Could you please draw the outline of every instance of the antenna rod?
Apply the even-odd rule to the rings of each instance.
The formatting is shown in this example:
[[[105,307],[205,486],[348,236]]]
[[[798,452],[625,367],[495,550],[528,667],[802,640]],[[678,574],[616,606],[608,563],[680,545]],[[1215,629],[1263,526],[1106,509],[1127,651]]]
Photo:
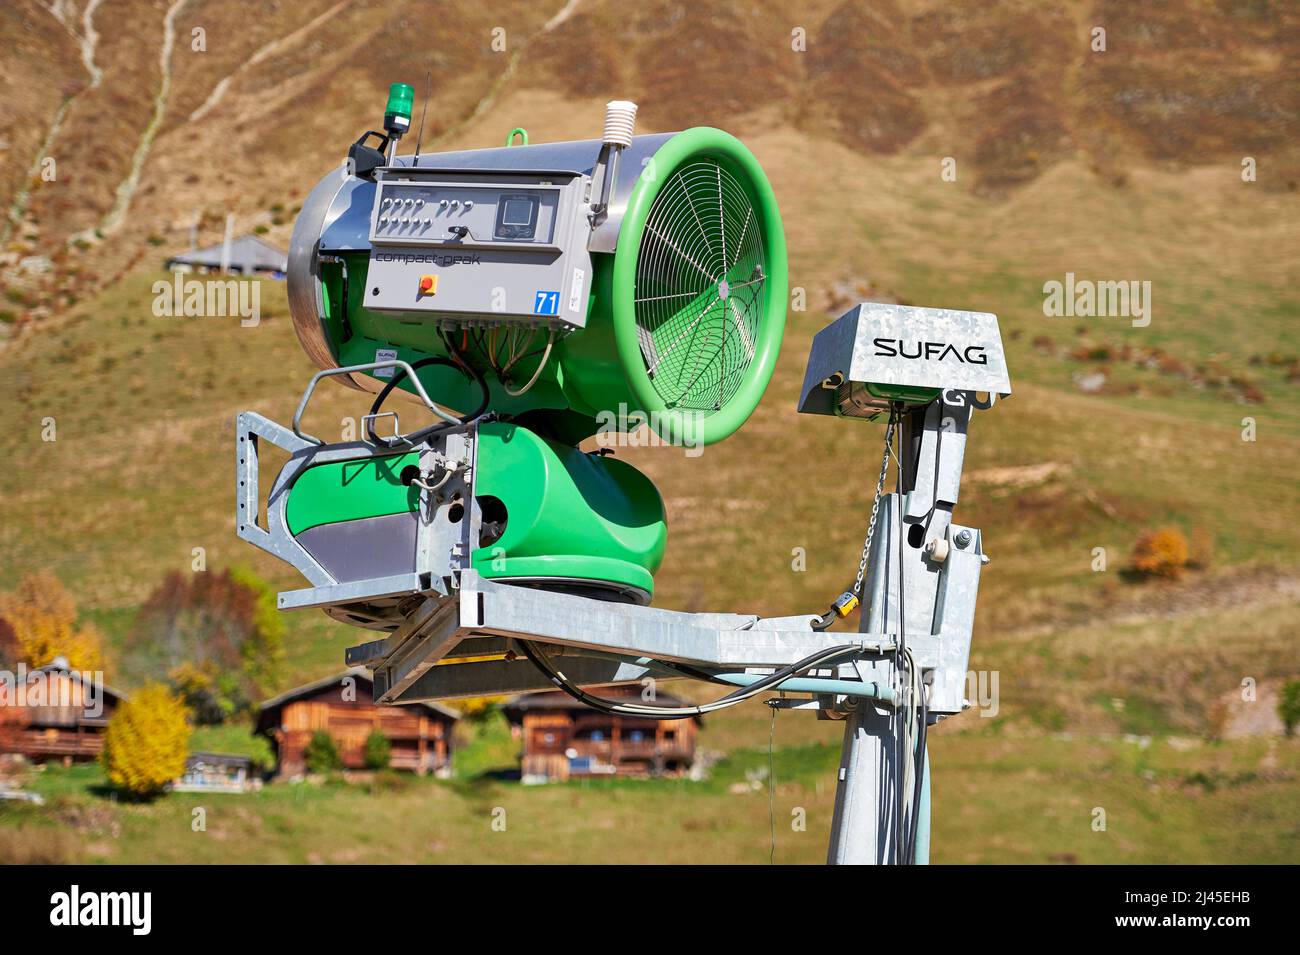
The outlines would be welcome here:
[[[427,111],[428,102],[431,95],[431,70],[426,71],[426,92],[422,108],[421,120],[417,134],[417,140],[412,165],[418,167],[418,161],[420,156],[423,128]]]

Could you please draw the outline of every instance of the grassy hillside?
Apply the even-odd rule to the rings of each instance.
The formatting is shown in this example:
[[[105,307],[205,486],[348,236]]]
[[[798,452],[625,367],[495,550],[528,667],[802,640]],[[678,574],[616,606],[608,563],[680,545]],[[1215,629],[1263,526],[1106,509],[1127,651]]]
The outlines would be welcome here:
[[[1017,395],[975,420],[961,517],[990,530],[990,588],[1066,587],[1085,596],[1109,579],[1087,573],[1093,546],[1108,546],[1118,562],[1140,528],[1163,521],[1209,529],[1221,564],[1287,562],[1285,520],[1298,501],[1282,493],[1265,510],[1252,503],[1294,473],[1300,452],[1297,389],[1280,366],[1251,366],[1250,356],[1300,351],[1295,332],[1294,262],[1267,253],[1282,244],[1297,200],[1229,182],[1206,185],[1207,172],[1153,174],[1152,187],[1120,197],[1081,168],[1066,209],[1142,205],[1151,221],[1074,221],[1068,213],[1051,216],[1052,189],[1044,182],[1005,200],[979,199],[899,161],[873,162],[845,155],[843,181],[813,186],[799,172],[798,137],[775,132],[753,143],[779,190],[791,235],[793,282],[808,290],[809,310],[790,314],[782,359],[764,404],[740,433],[694,459],[663,449],[625,452],[658,481],[669,504],[673,532],[659,594],[667,605],[700,606],[690,579],[707,575],[713,603],[757,602],[761,612],[788,612],[839,587],[858,544],[878,427],[794,415],[793,405],[811,335],[830,318],[824,291],[847,277],[870,273],[885,293],[917,303],[991,309],[1001,316]],[[229,442],[234,413],[248,407],[286,420],[312,370],[291,331],[281,285],[263,284],[261,325],[244,329],[236,319],[157,318],[150,310],[156,273],[142,272],[0,351],[0,376],[15,405],[5,449],[22,465],[3,474],[6,510],[53,520],[7,520],[0,543],[0,580],[10,582],[26,566],[55,565],[93,606],[129,606],[165,568],[188,564],[191,547],[207,546],[212,562],[234,560],[236,542],[229,536]],[[1170,281],[1155,282],[1156,310],[1148,329],[1113,319],[1048,319],[1041,313],[1042,281],[1070,270],[1082,275],[1118,275],[1124,254],[1142,263],[1131,274],[1157,269],[1237,292],[1222,313]],[[1257,381],[1261,397],[1255,403],[1191,381],[1115,361],[1078,361],[1032,344],[1042,336],[1074,349],[1079,342],[1165,348],[1193,364],[1213,356]],[[361,396],[327,385],[313,409],[313,428],[336,434],[342,417],[365,413]],[[1233,236],[1212,265],[1210,225],[1164,233],[1159,208],[1172,215],[1194,203]],[[1071,376],[1103,365],[1138,383],[1137,391],[1083,394]],[[1042,233],[977,236],[989,218],[999,223],[1043,219]],[[801,480],[792,495],[786,462],[811,462],[833,481]],[[840,225],[824,234],[805,233],[807,222],[836,218],[824,193],[841,188]],[[788,573],[794,546],[809,550],[808,574]],[[58,442],[40,442],[41,419],[58,420]],[[1257,419],[1258,441],[1240,440],[1245,416]],[[760,595],[741,589],[758,573],[771,582]],[[880,182],[879,190],[851,191],[852,180]],[[127,556],[138,572],[126,578],[114,572]],[[916,267],[921,251],[943,265]],[[1038,260],[1028,266],[1015,260],[1017,249]],[[711,503],[727,498],[725,520]]]
[[[395,780],[380,784],[277,784],[243,796],[173,794],[151,805],[114,804],[86,791],[100,780],[95,766],[48,770],[30,787],[47,797],[43,808],[0,803],[0,858],[6,861],[218,863],[232,861],[259,863],[464,863],[529,862],[708,864],[820,863],[824,860],[833,802],[834,746],[806,745],[780,748],[772,759],[777,789],[769,795],[765,748],[734,751],[705,782],[600,780],[535,788],[490,781]],[[979,737],[935,741],[934,860],[943,863],[1188,863],[1293,862],[1300,847],[1293,809],[1300,755],[1295,741],[1193,746],[1146,740],[994,739]],[[192,831],[196,807],[205,809],[207,831]],[[1105,831],[1093,831],[1096,809],[1105,809]],[[503,817],[505,831],[492,828]]]

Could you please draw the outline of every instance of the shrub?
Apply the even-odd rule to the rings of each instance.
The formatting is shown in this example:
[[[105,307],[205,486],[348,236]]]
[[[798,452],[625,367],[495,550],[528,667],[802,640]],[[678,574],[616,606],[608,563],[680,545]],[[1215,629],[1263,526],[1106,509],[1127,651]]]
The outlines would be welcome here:
[[[110,720],[106,731],[101,759],[110,782],[136,796],[149,797],[161,792],[166,785],[183,774],[190,734],[182,701],[161,684],[151,684],[142,688],[122,704]]]
[[[336,743],[326,730],[321,729],[314,732],[306,747],[304,755],[307,769],[313,773],[327,773],[342,768],[342,761]]]
[[[228,571],[231,581],[254,595],[252,630],[240,648],[244,672],[252,682],[254,691],[277,685],[282,680],[285,656],[284,641],[286,630],[283,613],[279,612],[275,589],[246,567],[237,565]],[[268,314],[264,308],[263,317]]]
[[[391,745],[389,739],[377,728],[371,731],[364,744],[364,765],[370,770],[380,770],[388,767],[391,756]]]
[[[220,725],[237,712],[248,707],[249,702],[240,685],[240,676],[237,672],[223,671],[210,661],[201,664],[183,663],[168,672],[168,682],[180,696],[189,710],[196,725]]]
[[[1143,532],[1136,541],[1131,560],[1131,570],[1140,577],[1158,577],[1168,579],[1178,579],[1187,567],[1189,551],[1187,539],[1181,531],[1171,528]]]
[[[1287,737],[1294,735],[1295,727],[1300,724],[1300,680],[1294,679],[1285,682],[1279,694],[1278,713],[1283,722]]]
[[[1102,362],[1111,361],[1116,357],[1111,347],[1106,344],[1083,345],[1075,351],[1074,356],[1078,361]]]

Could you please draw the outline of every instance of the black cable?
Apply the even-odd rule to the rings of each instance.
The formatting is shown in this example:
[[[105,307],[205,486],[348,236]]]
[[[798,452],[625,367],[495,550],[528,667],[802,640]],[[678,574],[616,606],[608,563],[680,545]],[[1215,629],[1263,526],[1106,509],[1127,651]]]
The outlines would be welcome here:
[[[941,456],[942,437],[944,430],[944,412],[945,404],[941,393],[939,400],[939,425],[935,433],[935,453],[932,467],[933,475],[931,498],[931,513],[927,519],[927,527],[933,522],[934,513],[938,510],[938,502],[939,468]]]
[[[499,371],[496,367],[493,358],[487,345],[484,329],[478,328],[470,331],[469,338],[475,347],[488,363],[493,373],[499,375]]]
[[[915,851],[920,825],[920,808],[928,729],[928,703],[924,684],[920,684],[921,688],[920,717],[920,726],[915,757],[912,824],[906,851],[906,864],[915,864]]]
[[[346,343],[354,336],[348,313],[349,299],[349,281],[347,265],[346,261],[340,258],[339,262],[341,270],[341,289],[340,322],[342,334],[342,341]]]
[[[501,359],[501,351],[509,345],[510,341],[511,335],[515,333],[514,329],[503,328],[499,330],[500,334],[498,344],[494,350],[493,359],[494,366],[504,372],[504,364]]]
[[[675,708],[648,706],[632,706],[590,694],[572,682],[553,666],[544,653],[530,642],[520,640],[520,644],[529,660],[554,684],[573,698],[599,711],[617,715],[628,715],[659,719],[682,719],[702,716],[712,711],[734,705],[758,695],[803,672],[844,657],[859,654],[862,648],[853,645],[845,645],[827,648],[779,669],[748,686],[740,688],[712,702],[696,706]]]
[[[429,356],[418,360],[410,365],[413,371],[433,365],[449,367],[464,373],[478,384],[481,392],[480,404],[474,412],[459,417],[457,423],[463,425],[480,417],[485,413],[490,402],[490,390],[483,376],[472,366],[465,362],[457,362],[441,356]],[[384,401],[406,375],[406,370],[399,367],[375,398],[370,409],[367,428],[370,441],[375,444],[393,445],[392,439],[381,438],[375,434],[373,416],[377,415]],[[400,443],[414,445],[431,435],[455,426],[452,422],[441,421],[405,436]]]
[[[917,742],[914,753],[909,755],[914,765],[914,781],[912,797],[912,814],[905,850],[904,864],[914,864],[916,843],[920,825],[919,815],[928,731],[928,703],[924,684],[918,679],[920,690],[920,723]],[[932,467],[933,475],[931,498],[931,511],[926,523],[932,520],[939,506],[937,497],[943,428],[944,399],[941,394],[939,401],[940,427],[936,430],[935,453]],[[900,609],[903,605],[903,592],[900,584]]]
[[[730,686],[735,686],[723,680],[715,674],[684,664],[673,661],[657,660],[658,665],[675,671],[684,676],[704,682],[710,682]]]
[[[544,346],[522,355],[517,359],[515,360],[514,364],[524,361],[528,358],[543,354],[546,350]]]
[[[900,407],[896,412],[900,417],[899,440],[899,452],[896,456],[897,472],[895,509],[896,513],[899,610],[898,637],[894,651],[895,663],[895,672],[899,677],[899,688],[910,686],[910,668],[908,682],[901,679],[903,669],[907,666],[905,630],[905,573],[903,531],[904,477],[902,459],[904,450],[901,423],[904,412]],[[905,804],[904,788],[902,783],[903,749],[903,733],[899,732],[895,734],[895,765],[898,776],[896,795],[894,838],[895,863],[901,863],[906,834],[903,822],[903,811]],[[908,702],[905,689],[893,717],[900,720],[900,726],[906,726],[906,711]]]
[[[466,364],[463,355],[460,350],[455,344],[452,335],[450,335],[445,327],[439,326],[437,330],[439,336],[448,354],[454,359],[462,364]]]

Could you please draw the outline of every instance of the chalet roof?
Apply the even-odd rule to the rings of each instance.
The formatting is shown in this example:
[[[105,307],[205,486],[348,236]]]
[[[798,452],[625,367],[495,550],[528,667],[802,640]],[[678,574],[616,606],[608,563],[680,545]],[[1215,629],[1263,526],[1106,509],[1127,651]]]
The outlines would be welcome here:
[[[261,271],[285,272],[287,268],[287,253],[256,236],[248,234],[231,239],[229,267],[244,272]],[[223,244],[219,243],[205,248],[190,250],[170,256],[166,261],[169,267],[175,264],[219,268],[222,262]]]
[[[252,765],[249,757],[236,754],[207,752],[191,752],[187,757],[186,762],[187,769],[202,763],[207,765],[216,766],[246,767]]]
[[[66,658],[60,656],[55,658],[51,663],[28,670],[27,680],[31,680],[36,674],[49,674],[54,673],[63,674],[85,686],[88,682],[83,671],[73,670]],[[99,688],[107,696],[120,702],[129,699],[129,695],[125,692],[114,688],[105,683],[101,683]]]
[[[263,702],[259,707],[259,724],[270,713],[293,701],[309,696],[320,690],[339,683],[349,677],[368,687],[373,687],[373,679],[366,669],[359,667],[353,667],[338,673],[291,689]],[[432,713],[454,720],[459,720],[461,716],[460,712],[450,707],[434,702],[400,704],[405,707],[423,708]]]
[[[577,712],[598,712],[560,690],[543,690],[512,696],[501,707],[509,719],[516,719],[526,712],[544,710],[571,710]],[[630,698],[640,702],[641,686],[631,687],[607,687],[592,690],[593,695],[614,699]],[[689,701],[658,691],[655,700],[645,705],[670,707],[691,705]],[[702,722],[697,715],[696,722]]]

